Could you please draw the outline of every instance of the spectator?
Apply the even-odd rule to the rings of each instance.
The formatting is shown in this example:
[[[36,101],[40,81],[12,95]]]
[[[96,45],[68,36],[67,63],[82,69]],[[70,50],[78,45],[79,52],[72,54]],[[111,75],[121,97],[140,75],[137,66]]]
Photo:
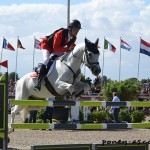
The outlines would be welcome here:
[[[122,121],[119,121],[119,118],[120,106],[112,106],[111,109],[113,113],[113,118],[114,116],[115,123],[119,123]],[[117,92],[113,92],[113,98],[112,102],[120,102],[120,100],[118,96],[117,97]]]
[[[38,110],[30,110],[29,113],[29,123],[36,123],[37,111]]]
[[[98,76],[94,79],[93,83],[94,81],[94,85],[95,87],[100,86],[101,81],[100,76]]]
[[[88,76],[85,80],[86,83],[90,85],[90,88],[92,83],[90,82],[92,81]]]
[[[52,117],[54,109],[53,106],[47,106],[43,116],[43,123],[46,123],[47,118],[51,124],[52,122]],[[50,101],[54,101],[56,99],[54,98],[50,98],[48,99],[49,103]]]

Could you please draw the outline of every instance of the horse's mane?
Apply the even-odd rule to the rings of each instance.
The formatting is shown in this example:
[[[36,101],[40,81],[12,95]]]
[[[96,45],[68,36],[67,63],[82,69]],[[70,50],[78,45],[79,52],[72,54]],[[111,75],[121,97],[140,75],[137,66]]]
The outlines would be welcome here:
[[[99,54],[99,51],[96,44],[95,43],[91,43],[89,40],[86,46],[88,50],[89,51],[95,54]],[[78,49],[78,50],[82,48],[83,49],[84,48],[85,50],[85,43],[81,43],[77,45],[74,50]]]
[[[84,47],[85,47],[85,43],[80,43],[76,45],[74,50],[78,49],[78,50]]]

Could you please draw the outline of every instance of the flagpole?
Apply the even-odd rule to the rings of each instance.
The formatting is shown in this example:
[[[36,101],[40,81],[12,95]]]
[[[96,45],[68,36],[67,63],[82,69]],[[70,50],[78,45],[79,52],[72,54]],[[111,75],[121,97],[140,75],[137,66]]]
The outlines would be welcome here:
[[[34,45],[33,53],[33,69],[34,67],[34,63],[35,59],[34,61],[35,53],[35,47]],[[35,45],[35,35],[34,37],[34,43]]]
[[[84,64],[84,75],[86,78],[86,66]]]
[[[19,36],[17,36],[17,43],[16,56],[16,60],[15,73],[15,84],[17,79],[17,77],[16,79],[17,73],[17,65],[18,53],[18,42]]]
[[[103,82],[103,78],[104,66],[104,45],[103,48],[103,59],[102,63],[103,61],[102,68],[102,77],[101,84],[101,88],[102,90]],[[105,41],[105,36],[104,38],[104,43]]]
[[[121,36],[120,39],[120,53],[119,66],[119,81],[120,83],[121,70]]]
[[[68,0],[67,3],[67,27],[69,25],[70,21],[70,0]]]
[[[3,44],[2,44],[1,57],[0,63],[1,61],[2,63],[2,59],[3,49]],[[3,43],[4,41],[4,35],[3,37]]]
[[[137,82],[139,79],[139,71],[140,67],[139,69],[140,65],[140,48],[139,49],[139,54],[138,65],[138,69],[137,78]],[[141,48],[141,36],[140,38],[140,46]]]

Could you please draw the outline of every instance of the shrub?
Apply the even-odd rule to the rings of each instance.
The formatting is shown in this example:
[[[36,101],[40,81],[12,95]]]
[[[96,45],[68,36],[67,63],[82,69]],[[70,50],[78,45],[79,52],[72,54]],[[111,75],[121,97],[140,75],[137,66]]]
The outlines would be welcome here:
[[[43,114],[44,116],[45,109],[40,109],[39,111],[38,109],[37,115],[37,119],[43,119]]]
[[[104,121],[108,120],[108,112],[104,110],[100,110],[102,111],[93,111],[90,115],[92,120],[94,121],[101,122],[106,122]]]
[[[139,123],[145,120],[145,116],[143,111],[139,110],[134,110],[136,111],[131,112],[131,121],[134,123]]]
[[[131,121],[131,116],[129,115],[131,115],[129,111],[126,109],[121,109],[119,115],[119,119],[123,121],[126,121],[130,123]]]
[[[79,121],[83,121],[83,115],[84,117],[83,113],[83,110],[80,109],[79,112]]]

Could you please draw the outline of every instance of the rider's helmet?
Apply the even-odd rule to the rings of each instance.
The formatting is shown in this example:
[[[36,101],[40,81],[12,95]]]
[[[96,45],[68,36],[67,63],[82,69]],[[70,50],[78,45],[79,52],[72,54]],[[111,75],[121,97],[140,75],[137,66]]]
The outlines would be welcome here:
[[[79,21],[75,19],[76,20],[73,20],[69,23],[68,28],[75,27],[81,29],[82,29],[81,26],[81,25],[80,21]]]

